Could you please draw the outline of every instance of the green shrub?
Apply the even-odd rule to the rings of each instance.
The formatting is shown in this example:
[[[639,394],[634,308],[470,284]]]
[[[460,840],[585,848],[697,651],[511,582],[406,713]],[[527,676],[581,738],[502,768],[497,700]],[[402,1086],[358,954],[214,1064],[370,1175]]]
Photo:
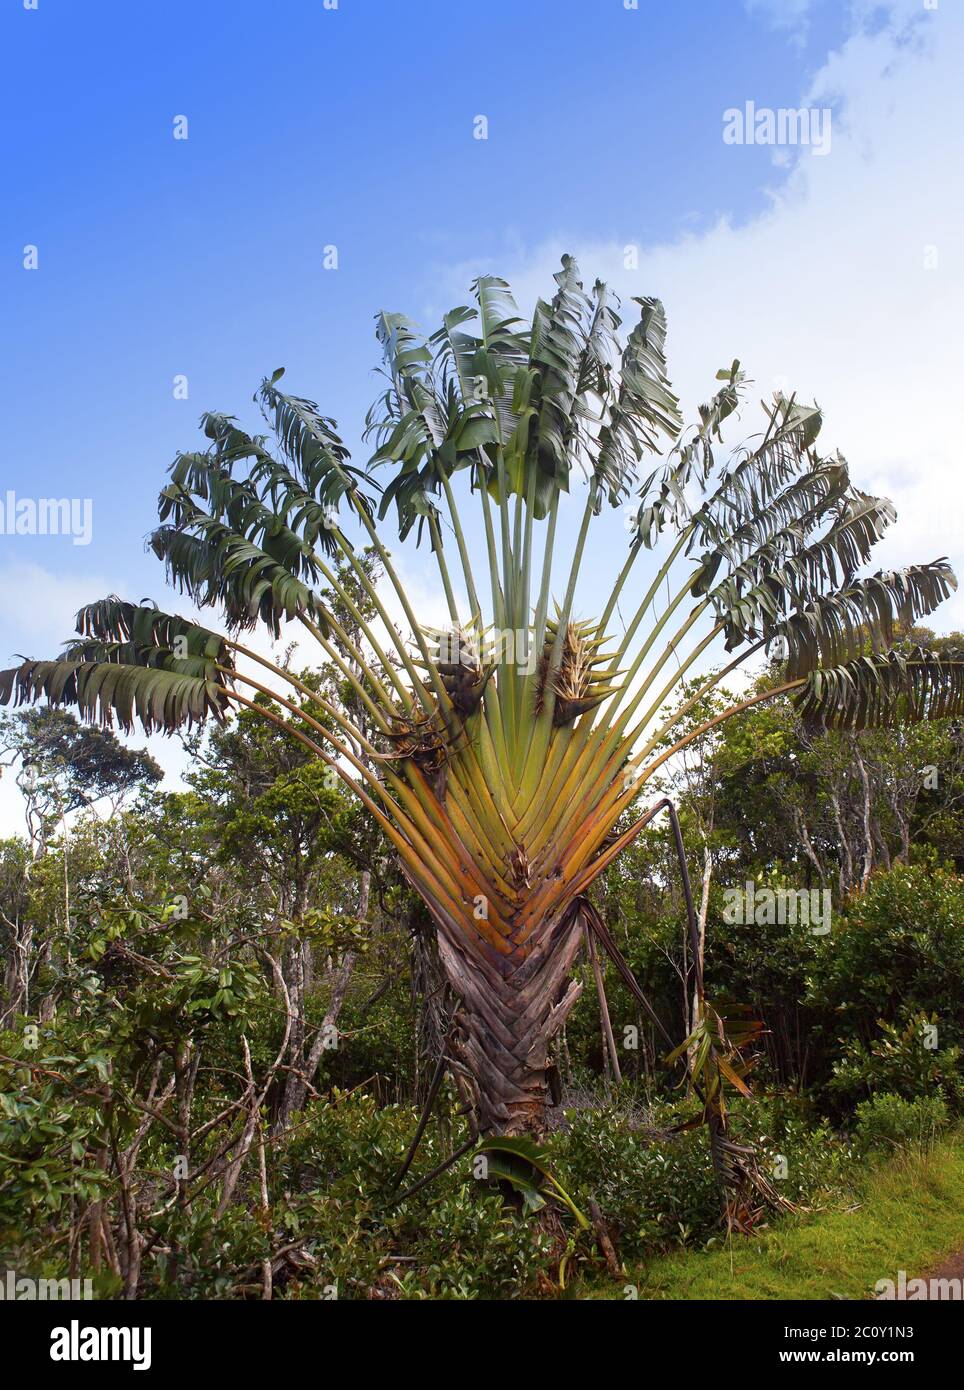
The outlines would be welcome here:
[[[540,1272],[549,1273],[553,1262],[553,1242],[548,1232],[533,1219],[526,1219],[506,1205],[499,1191],[486,1191],[473,1179],[463,1179],[456,1188],[406,1203],[389,1225],[395,1247],[412,1253],[412,1263],[395,1266],[390,1274],[400,1297],[411,1299],[519,1299],[535,1291]]]
[[[583,1210],[594,1197],[605,1217],[618,1228],[620,1254],[635,1257],[678,1243],[704,1241],[720,1231],[720,1202],[705,1134],[693,1131],[655,1142],[643,1130],[629,1130],[621,1116],[610,1110],[574,1115],[570,1129],[553,1140],[553,1156],[561,1181]]]
[[[930,1148],[942,1131],[947,1128],[949,1121],[947,1106],[940,1095],[922,1096],[911,1101],[892,1093],[882,1093],[856,1107],[856,1134],[858,1145],[863,1151],[909,1148],[922,1151]]]
[[[888,872],[874,873],[864,894],[853,897],[817,953],[810,975],[807,1004],[828,1017],[838,1038],[871,1041],[881,1019],[892,1023],[913,1013],[936,1014],[940,1020],[943,1045],[952,1046],[964,1043],[961,1023],[960,1000],[964,968],[964,878],[938,869],[898,865]]]
[[[432,1299],[507,1299],[530,1294],[552,1263],[552,1242],[542,1227],[507,1206],[498,1190],[474,1179],[470,1154],[413,1196],[397,1203],[391,1180],[409,1144],[417,1121],[415,1111],[399,1106],[379,1106],[370,1093],[337,1094],[331,1103],[313,1106],[285,1146],[281,1168],[297,1175],[298,1194],[278,1190],[274,1215],[294,1237],[310,1235],[308,1250],[317,1272],[288,1291],[290,1297],[318,1297],[321,1289],[336,1285],[339,1299],[377,1298]],[[464,1138],[458,1130],[447,1139],[436,1123],[427,1130],[404,1186],[408,1189],[446,1157]]]
[[[843,1045],[841,1058],[835,1061],[827,1090],[843,1114],[857,1101],[885,1093],[900,1095],[909,1099],[937,1095],[955,1111],[964,1108],[964,1085],[961,1074],[959,1046],[937,1047],[930,1045],[943,1035],[943,1023],[936,1014],[929,1015],[923,1012],[894,1023],[879,1019],[877,1034],[868,1044],[853,1038]]]
[[[799,1098],[776,1095],[750,1101],[740,1100],[731,1107],[731,1127],[736,1138],[756,1146],[760,1170],[770,1179],[781,1196],[796,1204],[815,1205],[846,1188],[853,1180],[851,1145],[837,1135],[826,1120],[814,1116],[811,1105]]]

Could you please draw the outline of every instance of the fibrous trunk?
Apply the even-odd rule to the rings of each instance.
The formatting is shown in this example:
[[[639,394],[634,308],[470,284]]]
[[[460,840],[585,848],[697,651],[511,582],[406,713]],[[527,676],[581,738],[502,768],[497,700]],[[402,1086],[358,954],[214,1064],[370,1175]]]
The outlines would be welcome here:
[[[581,916],[573,906],[532,928],[531,923],[521,924],[510,954],[503,955],[469,946],[463,933],[429,904],[437,925],[440,957],[448,979],[461,1004],[448,1049],[461,1092],[469,1105],[471,1126],[477,1135],[540,1136],[545,1129],[552,1043],[583,986],[570,977],[583,932]]]

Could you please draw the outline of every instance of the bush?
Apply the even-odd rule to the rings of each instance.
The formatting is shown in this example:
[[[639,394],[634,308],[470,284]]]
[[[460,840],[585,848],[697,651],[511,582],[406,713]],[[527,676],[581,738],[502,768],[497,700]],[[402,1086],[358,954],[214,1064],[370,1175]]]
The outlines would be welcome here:
[[[735,1139],[756,1146],[760,1170],[771,1180],[781,1196],[792,1202],[810,1206],[819,1203],[846,1188],[853,1179],[851,1146],[837,1135],[826,1121],[814,1116],[808,1103],[796,1097],[777,1094],[752,1101],[738,1100],[731,1108],[731,1126]]]
[[[912,1099],[938,1090],[952,1110],[960,1108],[964,1095],[960,1074],[960,1048],[964,1043],[959,1002],[964,974],[964,878],[938,869],[898,865],[889,871],[873,874],[865,894],[853,898],[817,949],[809,971],[805,998],[809,1054],[813,1064],[812,1080],[823,1106],[836,1121],[846,1121],[856,1103],[887,1091]]]
[[[921,1013],[895,1024],[880,1019],[876,1037],[867,1045],[853,1038],[844,1045],[841,1058],[835,1062],[827,1089],[842,1114],[857,1101],[885,1093],[897,1094],[910,1099],[937,1095],[955,1112],[964,1108],[964,1095],[960,1067],[960,1048],[956,1046],[939,1048],[930,1045],[941,1033],[942,1025],[937,1016]]]
[[[864,1151],[911,1148],[922,1151],[930,1148],[949,1122],[947,1107],[941,1096],[922,1096],[912,1101],[892,1093],[883,1093],[857,1106],[856,1134],[858,1146]]]
[[[808,1005],[837,1019],[837,1036],[871,1041],[881,1019],[891,1023],[911,1013],[935,1014],[940,1018],[943,1045],[964,1044],[959,1001],[964,970],[964,878],[940,870],[898,865],[890,871],[873,874],[865,894],[853,899],[819,952],[811,972]]]
[[[288,1297],[320,1297],[324,1288],[337,1287],[339,1298],[471,1299],[524,1297],[535,1290],[540,1273],[552,1269],[552,1242],[537,1222],[525,1219],[504,1202],[500,1192],[474,1179],[469,1155],[412,1197],[397,1204],[391,1180],[413,1134],[417,1114],[404,1106],[380,1106],[371,1095],[337,1093],[330,1103],[315,1105],[286,1143],[282,1166],[295,1176],[299,1192],[277,1191],[274,1218],[296,1235],[310,1234],[309,1250],[317,1273],[288,1291]],[[458,1131],[448,1141],[435,1123],[427,1131],[404,1187],[412,1186],[461,1141]]]
[[[624,1118],[611,1110],[575,1114],[569,1131],[557,1136],[553,1144],[553,1159],[563,1185],[583,1210],[594,1197],[606,1218],[618,1228],[620,1255],[638,1257],[675,1244],[703,1241],[719,1233],[722,1209],[704,1132],[692,1132],[655,1140],[644,1131],[627,1129]]]

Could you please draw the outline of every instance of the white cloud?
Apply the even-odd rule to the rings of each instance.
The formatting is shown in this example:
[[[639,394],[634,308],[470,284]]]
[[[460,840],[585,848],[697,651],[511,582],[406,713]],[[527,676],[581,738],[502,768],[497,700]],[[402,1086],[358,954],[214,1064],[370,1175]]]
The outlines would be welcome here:
[[[24,561],[10,561],[0,566],[0,591],[12,597],[3,611],[3,634],[4,650],[0,651],[0,664],[6,665],[15,652],[28,656],[52,654],[73,632],[74,616],[82,605],[89,602],[92,594],[118,592],[119,582],[116,578],[112,581],[86,574],[66,574],[53,572],[35,563]]]
[[[513,238],[496,268],[511,279],[523,306],[547,291],[562,251],[575,251],[587,276],[606,278],[626,301],[638,294],[659,294],[668,308],[670,368],[689,420],[714,386],[715,369],[738,355],[763,396],[779,385],[820,402],[826,414],[823,441],[847,454],[859,485],[895,498],[899,522],[876,554],[883,566],[947,555],[964,572],[964,473],[957,456],[959,379],[964,353],[964,282],[960,230],[964,222],[964,184],[960,172],[959,132],[964,126],[964,14],[958,5],[926,11],[919,0],[903,0],[888,7],[862,0],[852,9],[854,33],[827,61],[800,102],[834,105],[833,150],[821,159],[804,152],[788,172],[779,170],[765,212],[740,226],[725,217],[707,232],[648,247],[638,233],[579,245],[559,236],[527,251]],[[15,651],[49,653],[69,633],[71,614],[93,593],[127,590],[122,582],[54,574],[35,564],[0,566],[1,591],[14,597],[4,614],[3,662]],[[396,562],[421,622],[443,626],[447,615],[431,557],[408,548]],[[432,290],[440,308],[462,302],[473,275],[494,268],[489,262],[440,267]],[[8,778],[0,781],[0,835],[21,829],[21,808]],[[612,551],[587,567],[590,581],[616,567],[626,539],[617,517],[610,525]],[[964,626],[964,595],[959,595],[933,615],[937,629]],[[751,7],[805,18],[804,0],[751,0]],[[175,777],[181,762],[177,744],[155,739],[149,745]],[[718,158],[735,162],[754,157],[754,151],[721,143]],[[624,270],[624,245],[640,243],[639,271]],[[379,585],[392,618],[406,626],[390,585]],[[271,644],[259,634],[247,644],[268,656]],[[308,643],[295,659],[315,660]]]
[[[560,237],[520,255],[509,252],[499,266],[527,307],[549,288],[562,251],[574,251],[588,279],[601,276],[624,297],[657,293],[668,308],[670,373],[689,418],[714,388],[714,371],[737,355],[763,397],[779,385],[820,404],[826,417],[821,442],[846,454],[858,485],[893,497],[899,521],[874,555],[883,567],[947,556],[964,571],[964,473],[958,457],[958,404],[964,347],[964,270],[959,239],[964,217],[964,184],[960,172],[959,134],[964,125],[964,14],[959,6],[930,11],[904,0],[882,21],[881,6],[859,6],[854,34],[826,62],[803,100],[835,107],[832,153],[823,158],[803,154],[772,191],[765,213],[739,226],[724,217],[708,232],[650,247],[640,240],[639,271],[624,270],[624,245],[635,237],[577,245]],[[462,294],[471,277],[492,265],[449,266],[439,295]],[[938,630],[964,625],[964,596],[960,592],[932,617]],[[719,158],[737,161],[750,152],[721,144]]]

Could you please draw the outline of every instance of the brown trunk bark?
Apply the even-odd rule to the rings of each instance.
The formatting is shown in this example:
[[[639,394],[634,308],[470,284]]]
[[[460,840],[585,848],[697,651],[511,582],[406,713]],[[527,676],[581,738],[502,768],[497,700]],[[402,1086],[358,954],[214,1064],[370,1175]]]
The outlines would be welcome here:
[[[275,1131],[280,1133],[287,1127],[293,1114],[303,1109],[323,1052],[340,1015],[356,963],[356,953],[350,950],[345,953],[336,973],[332,994],[321,1025],[308,1052],[307,1057],[297,1070],[292,1069],[289,1073]],[[371,874],[366,870],[361,877],[358,915],[361,920],[368,916]],[[303,970],[302,981],[306,978]]]
[[[569,908],[554,920],[543,923],[503,956],[481,948],[472,949],[458,925],[437,917],[439,953],[448,980],[461,1005],[449,1050],[459,1088],[469,1107],[471,1127],[476,1135],[541,1136],[546,1127],[551,1043],[583,987],[570,977],[584,928],[579,912]]]
[[[693,965],[694,986],[689,1004],[689,1031],[694,1033],[700,1021],[702,1006],[699,983],[703,979],[705,959],[705,948],[710,888],[714,865],[711,851],[708,845],[704,845],[702,882],[700,904],[697,917],[697,958]],[[692,1070],[695,1052],[694,1048],[690,1048],[688,1053],[689,1063]]]
[[[605,1069],[617,1086],[622,1086],[622,1079],[605,988],[603,973],[596,949],[592,933],[588,932],[585,937],[597,991],[597,997],[599,1005]]]
[[[0,995],[0,1029],[12,1026],[18,1013],[26,1013],[28,1008],[29,977],[33,930],[32,926],[15,921],[8,924],[10,931],[10,953],[5,967],[2,997]]]

